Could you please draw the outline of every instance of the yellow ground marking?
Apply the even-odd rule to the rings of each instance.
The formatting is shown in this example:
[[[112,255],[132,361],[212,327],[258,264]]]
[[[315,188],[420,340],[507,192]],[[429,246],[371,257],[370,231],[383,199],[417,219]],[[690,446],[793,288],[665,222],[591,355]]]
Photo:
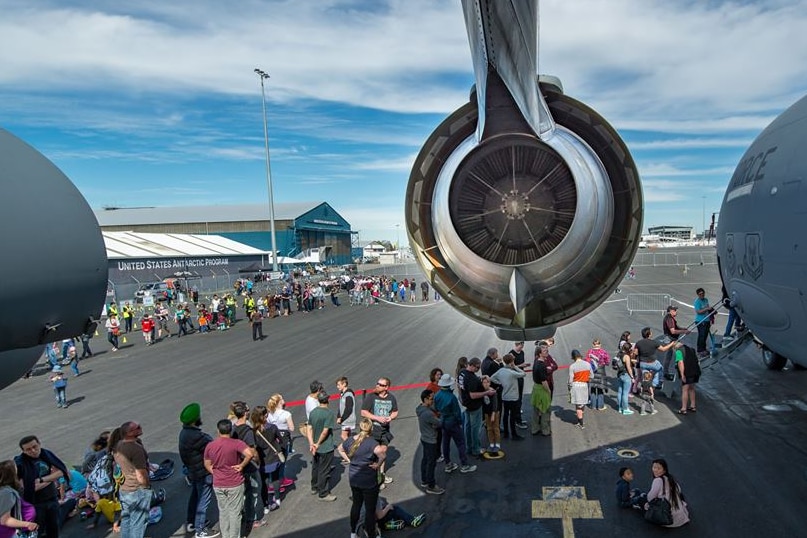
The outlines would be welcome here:
[[[542,494],[543,500],[532,500],[532,519],[549,518],[562,519],[563,531],[564,538],[574,538],[573,519],[603,519],[600,501],[587,499],[585,487],[577,486],[561,486],[559,487],[542,487]]]

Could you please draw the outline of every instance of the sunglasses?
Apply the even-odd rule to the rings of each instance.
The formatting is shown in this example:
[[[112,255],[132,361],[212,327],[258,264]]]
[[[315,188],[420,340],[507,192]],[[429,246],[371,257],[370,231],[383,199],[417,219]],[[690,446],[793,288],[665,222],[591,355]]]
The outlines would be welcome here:
[[[377,382],[377,386],[384,388],[387,388],[389,385],[388,384],[378,383]]]

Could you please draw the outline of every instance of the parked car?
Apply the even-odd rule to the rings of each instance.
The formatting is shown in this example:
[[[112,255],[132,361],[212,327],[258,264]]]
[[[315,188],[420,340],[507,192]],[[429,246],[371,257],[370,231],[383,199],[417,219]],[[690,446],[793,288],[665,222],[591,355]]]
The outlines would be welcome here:
[[[165,282],[152,282],[154,283],[143,284],[135,293],[134,303],[139,304],[143,304],[145,295],[153,297],[155,302],[165,301],[168,297],[169,284]]]

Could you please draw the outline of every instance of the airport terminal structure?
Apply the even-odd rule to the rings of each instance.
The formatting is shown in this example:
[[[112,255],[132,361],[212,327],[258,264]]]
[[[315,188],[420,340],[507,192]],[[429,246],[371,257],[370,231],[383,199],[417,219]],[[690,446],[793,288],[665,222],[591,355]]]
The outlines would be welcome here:
[[[176,234],[218,235],[265,252],[271,252],[270,222],[267,204],[120,208],[105,208],[94,211],[102,232],[130,232]],[[319,262],[329,265],[351,264],[351,251],[352,231],[349,223],[326,202],[275,203],[274,215],[278,256],[301,258],[315,249],[321,253]]]

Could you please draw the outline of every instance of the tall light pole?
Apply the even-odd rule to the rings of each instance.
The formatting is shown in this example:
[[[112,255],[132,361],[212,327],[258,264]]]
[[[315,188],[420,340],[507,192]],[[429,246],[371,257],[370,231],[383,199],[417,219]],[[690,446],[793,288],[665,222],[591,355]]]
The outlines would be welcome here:
[[[705,245],[706,239],[705,218],[705,210],[706,196],[702,196],[703,203],[702,216],[702,239]]]
[[[268,190],[269,211],[272,255],[272,268],[273,272],[278,272],[276,236],[274,215],[273,194],[273,190],[271,176],[270,157],[268,135],[264,81],[270,78],[269,74],[255,67],[254,71],[259,77],[261,87],[262,99],[263,122],[265,142],[265,158],[266,178]]]

